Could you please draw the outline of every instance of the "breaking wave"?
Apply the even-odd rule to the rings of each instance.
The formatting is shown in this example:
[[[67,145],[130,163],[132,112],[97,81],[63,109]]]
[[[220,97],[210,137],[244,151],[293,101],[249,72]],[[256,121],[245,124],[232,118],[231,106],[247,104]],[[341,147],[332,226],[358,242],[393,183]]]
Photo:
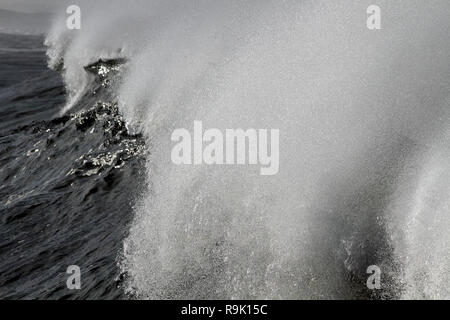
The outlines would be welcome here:
[[[382,10],[382,31],[369,31],[365,24],[367,3],[351,1],[215,1],[191,0],[82,3],[82,30],[66,30],[64,16],[56,20],[46,39],[50,66],[61,69],[70,97],[62,113],[71,109],[90,87],[91,78],[84,68],[98,61],[124,61],[120,79],[112,84],[113,96],[129,130],[143,133],[150,150],[147,160],[147,188],[136,205],[135,214],[119,262],[127,282],[127,292],[139,298],[231,298],[250,299],[273,298],[450,298],[450,292],[446,284],[450,280],[449,151],[449,23],[450,5],[447,1],[377,1]],[[280,130],[280,173],[272,177],[262,177],[247,166],[174,166],[170,160],[172,131],[177,128],[192,128],[194,120],[201,120],[209,128],[275,128]],[[377,264],[383,272],[383,289],[375,294],[366,289],[366,268]]]

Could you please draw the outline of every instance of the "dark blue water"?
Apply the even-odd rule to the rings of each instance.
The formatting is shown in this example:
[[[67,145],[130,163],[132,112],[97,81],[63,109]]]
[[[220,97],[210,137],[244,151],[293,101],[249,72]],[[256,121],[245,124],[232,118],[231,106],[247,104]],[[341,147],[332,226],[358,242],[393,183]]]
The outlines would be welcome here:
[[[100,84],[106,79],[99,79],[68,115],[59,114],[66,100],[64,85],[59,74],[47,68],[43,38],[36,36],[24,36],[0,34],[0,299],[102,299],[125,298],[121,284],[122,278],[117,263],[129,222],[132,217],[132,205],[142,187],[145,146],[142,138],[138,135],[129,135],[115,105],[109,97],[107,87]],[[82,290],[69,290],[66,286],[67,277],[66,270],[69,265],[78,265],[81,269]],[[95,77],[95,65],[88,70]]]

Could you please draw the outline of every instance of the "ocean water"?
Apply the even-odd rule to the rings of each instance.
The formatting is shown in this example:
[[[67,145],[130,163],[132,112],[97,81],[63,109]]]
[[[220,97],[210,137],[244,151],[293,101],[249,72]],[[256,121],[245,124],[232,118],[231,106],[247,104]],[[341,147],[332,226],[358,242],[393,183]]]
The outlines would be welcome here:
[[[450,298],[450,261],[449,162],[450,6],[447,0],[377,1],[382,10],[382,30],[370,31],[366,26],[368,1],[250,1],[157,0],[129,2],[112,1],[80,2],[83,17],[81,30],[67,30],[63,10],[44,37],[1,35],[0,86],[1,197],[0,298],[271,299],[425,299]],[[280,172],[267,178],[249,166],[175,166],[171,161],[171,133],[178,128],[191,128],[197,119],[210,128],[272,128],[280,130]],[[65,267],[75,264],[82,268],[82,290],[70,292],[65,286]],[[375,291],[367,289],[367,267],[375,265],[382,270],[382,288]]]
[[[116,257],[121,248],[132,214],[133,204],[143,185],[142,173],[144,169],[145,143],[139,135],[129,135],[114,105],[109,104],[100,80],[69,113],[60,116],[59,112],[66,101],[66,92],[60,74],[47,68],[47,60],[43,37],[0,34],[0,181],[0,230],[0,299],[110,299],[124,297],[123,291],[120,287],[120,272],[117,266]],[[71,291],[66,288],[67,270],[68,265],[79,265],[82,271],[83,287],[78,291]]]

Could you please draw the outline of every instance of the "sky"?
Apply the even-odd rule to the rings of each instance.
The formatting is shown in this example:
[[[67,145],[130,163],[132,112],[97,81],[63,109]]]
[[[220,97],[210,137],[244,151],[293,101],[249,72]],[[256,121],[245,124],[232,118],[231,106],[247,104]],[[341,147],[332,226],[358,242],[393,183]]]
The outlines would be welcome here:
[[[0,0],[0,9],[4,9],[17,11],[28,12],[50,12],[55,10],[55,4],[59,2],[56,0]]]

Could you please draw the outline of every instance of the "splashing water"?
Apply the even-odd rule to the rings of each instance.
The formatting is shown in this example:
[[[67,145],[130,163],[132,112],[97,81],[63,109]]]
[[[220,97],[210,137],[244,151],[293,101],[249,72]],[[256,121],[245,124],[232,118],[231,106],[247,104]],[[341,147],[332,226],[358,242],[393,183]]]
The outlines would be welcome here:
[[[47,38],[51,65],[64,64],[64,74],[70,97],[65,110],[69,110],[91,81],[82,68],[99,60],[125,58],[127,62],[121,80],[114,87],[119,107],[130,128],[143,132],[152,149],[147,161],[148,189],[136,207],[135,214],[120,262],[122,270],[128,275],[128,292],[142,298],[345,298],[367,296],[364,290],[367,266],[377,264],[388,273],[386,284],[395,289],[385,294],[396,297],[450,298],[444,280],[449,278],[448,162],[445,131],[448,123],[450,4],[446,1],[378,1],[383,13],[383,30],[372,32],[365,27],[367,2],[342,1],[338,4],[325,1],[182,1],[97,2],[83,5],[83,26],[75,33],[65,29],[64,20],[56,20]],[[280,130],[280,173],[272,177],[261,177],[254,168],[243,166],[174,166],[170,160],[172,131],[177,128],[190,128],[195,120],[201,120],[209,128],[275,128]]]

